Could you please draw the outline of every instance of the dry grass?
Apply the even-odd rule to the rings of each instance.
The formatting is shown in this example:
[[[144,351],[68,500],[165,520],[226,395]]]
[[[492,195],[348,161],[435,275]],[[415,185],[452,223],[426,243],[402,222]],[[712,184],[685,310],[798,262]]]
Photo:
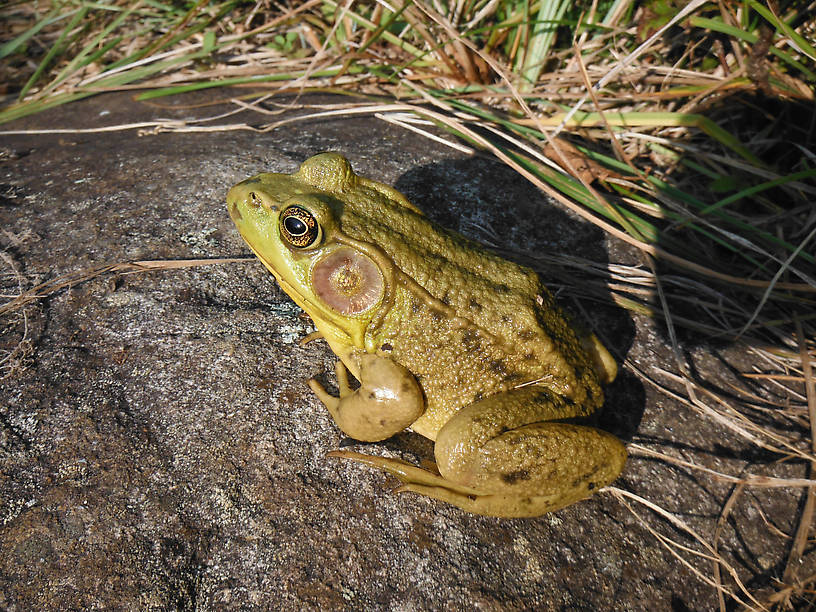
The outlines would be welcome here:
[[[97,127],[162,131],[267,130],[317,117],[369,114],[464,151],[487,151],[567,207],[641,252],[643,265],[605,267],[564,255],[547,257],[574,293],[613,301],[637,314],[661,321],[668,331],[674,360],[646,373],[629,361],[624,365],[658,392],[687,406],[701,423],[715,423],[770,460],[750,462],[742,473],[725,473],[644,442],[630,446],[634,458],[648,458],[730,487],[715,528],[704,534],[645,496],[609,488],[658,540],[703,581],[719,591],[721,608],[786,609],[813,604],[814,575],[800,575],[800,561],[811,550],[816,456],[816,390],[813,367],[816,356],[816,219],[812,204],[816,196],[813,105],[816,67],[814,4],[687,2],[682,10],[668,2],[563,3],[555,2],[342,2],[312,0],[301,3],[200,2],[183,9],[157,3],[82,4],[12,3],[0,10],[8,41],[0,50],[7,86],[2,122],[101,92],[128,89],[145,102],[204,88],[227,87],[222,96],[234,109],[194,121]],[[753,505],[752,490],[801,488],[804,498],[795,532],[787,535],[768,519],[767,532],[786,541],[786,567],[775,584],[748,587],[747,571],[720,550],[721,537],[736,509]],[[16,286],[0,313],[23,340],[0,357],[6,375],[16,374],[26,355],[24,307],[41,297],[100,274],[143,270],[145,262],[107,266],[51,279],[30,288],[4,256]],[[741,345],[754,365],[724,389],[694,375],[677,339],[677,331]],[[347,93],[368,97],[316,108],[279,95],[312,91]],[[780,466],[807,465],[807,478],[777,476]],[[233,115],[253,111],[254,123],[233,122]],[[578,286],[566,279],[575,271],[587,281]],[[668,534],[685,534],[680,543]]]

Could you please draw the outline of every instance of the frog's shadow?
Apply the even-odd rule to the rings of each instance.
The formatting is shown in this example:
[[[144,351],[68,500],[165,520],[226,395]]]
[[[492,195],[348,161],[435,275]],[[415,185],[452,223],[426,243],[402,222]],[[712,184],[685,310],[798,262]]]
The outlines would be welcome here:
[[[506,166],[492,159],[477,156],[463,159],[448,159],[413,168],[399,177],[394,186],[432,220],[479,242],[494,247],[503,257],[534,268],[547,286],[566,283],[576,286],[574,273],[553,275],[535,256],[565,254],[582,257],[595,262],[608,262],[603,232],[592,224],[559,209],[531,184]],[[597,417],[597,424],[627,441],[631,440],[639,425],[645,408],[645,393],[641,382],[622,367],[615,382],[605,388],[606,402]],[[613,305],[611,298],[602,302],[586,299],[579,300],[580,309],[593,315],[590,321],[578,313],[574,301],[558,301],[589,329],[595,331],[619,362],[627,355],[635,335],[634,322],[625,310]]]

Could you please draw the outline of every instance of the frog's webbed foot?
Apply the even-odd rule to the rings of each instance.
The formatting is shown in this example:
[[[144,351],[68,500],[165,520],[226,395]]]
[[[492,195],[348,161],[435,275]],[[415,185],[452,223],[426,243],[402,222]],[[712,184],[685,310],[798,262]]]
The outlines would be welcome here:
[[[512,517],[534,517],[549,512],[554,511],[585,498],[586,494],[582,492],[571,495],[560,494],[523,496],[508,494],[488,494],[473,488],[458,484],[439,475],[398,459],[367,455],[347,450],[337,450],[328,452],[327,456],[352,460],[383,471],[397,478],[402,484],[393,491],[397,493],[411,492],[451,504],[471,513],[489,516]]]
[[[350,387],[347,369],[340,360],[335,364],[340,397],[331,396],[320,383],[313,379],[308,380],[309,386],[329,411],[340,429],[352,438],[363,441],[379,441],[394,435],[414,422],[424,411],[424,399],[418,384],[412,375],[403,367],[390,359],[370,354],[363,354],[360,358],[360,388],[355,390]]]
[[[436,489],[446,488],[465,496],[478,495],[478,491],[464,486],[459,486],[449,481],[445,480],[442,476],[399,459],[374,456],[346,450],[335,450],[328,452],[327,456],[352,460],[370,467],[382,470],[398,479],[402,484],[395,492],[414,491],[439,499],[443,499],[420,491],[415,488]]]

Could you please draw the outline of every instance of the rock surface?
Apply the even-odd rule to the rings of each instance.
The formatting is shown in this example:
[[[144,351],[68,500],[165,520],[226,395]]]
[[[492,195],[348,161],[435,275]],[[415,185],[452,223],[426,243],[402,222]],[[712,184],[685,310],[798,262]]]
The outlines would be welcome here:
[[[258,263],[250,261],[135,274],[101,275],[63,289],[3,318],[2,349],[11,350],[25,334],[28,350],[0,386],[0,609],[86,609],[153,610],[298,609],[712,609],[717,593],[664,548],[626,507],[609,492],[535,520],[502,520],[469,515],[438,502],[389,492],[395,483],[376,472],[326,457],[328,451],[348,443],[303,382],[315,374],[332,383],[333,357],[324,343],[297,344],[313,327]],[[436,221],[529,258],[542,253],[571,253],[599,261],[637,261],[633,253],[562,211],[518,177],[491,160],[469,157],[377,119],[359,117],[291,124],[269,133],[242,131],[140,135],[136,132],[3,135],[0,171],[5,294],[17,294],[16,269],[25,288],[54,277],[111,262],[248,256],[224,208],[228,186],[258,171],[292,171],[306,157],[324,150],[341,150],[359,173],[396,186]],[[708,465],[732,471],[745,464],[738,439],[624,373],[609,390],[603,423],[628,441],[661,443],[709,457]],[[616,486],[657,501],[708,535],[731,489],[656,461],[634,457]],[[651,322],[587,300],[578,305],[615,354],[643,367],[672,363],[671,350]],[[166,116],[187,117],[194,111],[141,107],[123,95],[104,95],[0,128],[94,127]],[[739,517],[739,544],[732,529],[723,531],[723,546],[751,550],[740,571],[773,574],[783,559],[754,516]],[[433,458],[430,442],[406,433],[364,449],[417,462]],[[799,492],[758,492],[758,502],[790,532]],[[726,373],[721,356],[697,347],[694,358]],[[694,544],[663,521],[657,528],[682,543]],[[694,562],[708,578],[711,566]]]

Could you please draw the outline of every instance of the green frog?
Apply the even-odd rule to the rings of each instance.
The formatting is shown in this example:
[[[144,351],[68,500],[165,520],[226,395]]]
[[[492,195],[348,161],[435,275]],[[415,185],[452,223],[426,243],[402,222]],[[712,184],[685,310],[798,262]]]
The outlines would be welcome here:
[[[397,459],[378,457],[345,450],[329,453],[387,471],[402,482],[398,491],[410,491],[446,502],[477,514],[506,517],[539,516],[587,497],[619,476],[626,459],[626,448],[614,435],[575,421],[596,411],[603,403],[602,383],[612,382],[618,369],[613,358],[594,335],[576,332],[534,271],[501,258],[460,235],[437,226],[395,189],[355,174],[346,158],[337,153],[324,153],[307,159],[294,174],[262,173],[234,185],[227,197],[228,210],[242,237],[288,295],[312,318],[317,331],[309,337],[323,337],[339,360],[335,366],[340,396],[333,396],[314,378],[307,383],[345,434],[359,441],[381,441],[407,428],[434,441],[435,469],[428,470]],[[360,382],[356,389],[350,384],[349,372]]]

